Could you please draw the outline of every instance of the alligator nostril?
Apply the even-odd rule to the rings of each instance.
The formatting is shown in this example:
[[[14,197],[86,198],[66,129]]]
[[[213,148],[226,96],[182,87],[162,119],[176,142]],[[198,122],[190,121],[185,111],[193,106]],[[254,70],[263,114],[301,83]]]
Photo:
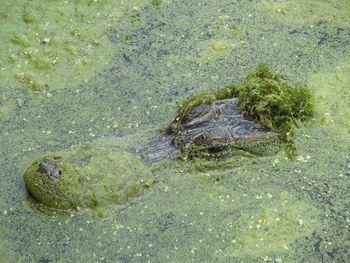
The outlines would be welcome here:
[[[40,162],[38,170],[37,170],[38,172],[47,174],[49,178],[59,178],[61,174],[61,171],[59,171],[55,162],[51,160],[47,159],[45,159]]]

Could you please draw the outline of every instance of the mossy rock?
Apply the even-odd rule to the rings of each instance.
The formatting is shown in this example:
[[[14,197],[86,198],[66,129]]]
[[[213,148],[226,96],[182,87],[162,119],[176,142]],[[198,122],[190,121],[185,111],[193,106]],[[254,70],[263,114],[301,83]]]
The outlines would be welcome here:
[[[116,204],[124,204],[134,197],[143,193],[144,189],[152,185],[154,178],[152,173],[143,163],[140,157],[132,155],[126,152],[116,151],[111,149],[90,144],[84,144],[75,146],[63,151],[47,154],[39,157],[29,166],[24,175],[24,179],[28,190],[35,199],[44,204],[51,207],[65,209],[96,208]]]

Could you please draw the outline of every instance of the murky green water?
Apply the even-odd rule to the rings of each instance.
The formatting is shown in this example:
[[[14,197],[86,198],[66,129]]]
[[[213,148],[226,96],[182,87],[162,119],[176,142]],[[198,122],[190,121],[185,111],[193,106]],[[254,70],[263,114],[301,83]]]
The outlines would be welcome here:
[[[111,1],[14,1],[2,0],[0,7],[0,33],[3,44],[0,48],[0,151],[1,155],[0,244],[1,262],[231,262],[350,262],[350,217],[349,212],[350,190],[350,17],[350,4],[347,0],[275,1],[204,0],[192,1],[165,0]],[[175,114],[175,102],[204,91],[213,91],[232,83],[238,83],[261,62],[268,64],[273,71],[286,75],[293,83],[306,82],[315,94],[317,113],[310,125],[299,127],[297,134],[299,156],[295,162],[288,161],[283,154],[258,159],[240,167],[201,172],[184,169],[180,162],[158,164],[154,170],[160,182],[124,207],[113,207],[109,217],[101,218],[91,211],[69,212],[48,209],[32,200],[27,195],[22,176],[27,166],[40,154],[60,150],[75,144],[99,139],[106,142],[118,144],[123,149],[142,146],[155,133],[155,129],[164,126]]]

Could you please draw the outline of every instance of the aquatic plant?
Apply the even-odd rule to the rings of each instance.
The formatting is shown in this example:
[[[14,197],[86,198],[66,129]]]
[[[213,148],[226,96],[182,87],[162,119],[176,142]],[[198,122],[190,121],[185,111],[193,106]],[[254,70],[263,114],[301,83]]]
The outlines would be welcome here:
[[[235,97],[239,98],[239,105],[243,114],[247,118],[261,123],[267,127],[279,133],[281,141],[284,146],[285,152],[288,158],[292,159],[296,156],[295,135],[295,129],[298,125],[298,121],[304,122],[308,120],[313,116],[314,110],[314,105],[311,92],[306,86],[290,86],[285,79],[280,75],[271,73],[266,65],[260,64],[255,72],[249,73],[244,83],[240,85],[232,85],[213,93],[203,93],[196,95],[181,103],[178,103],[178,115],[176,119],[176,123],[172,125],[171,130],[176,132],[181,124],[185,121],[190,111],[195,107],[203,103],[210,103],[216,100],[226,99]]]

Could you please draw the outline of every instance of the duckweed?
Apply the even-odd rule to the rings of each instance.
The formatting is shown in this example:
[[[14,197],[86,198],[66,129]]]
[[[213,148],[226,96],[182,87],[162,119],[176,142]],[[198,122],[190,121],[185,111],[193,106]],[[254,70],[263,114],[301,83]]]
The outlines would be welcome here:
[[[336,125],[339,131],[343,131],[346,135],[350,129],[350,121],[349,123],[350,116],[349,105],[350,93],[348,88],[350,84],[350,63],[346,61],[341,63],[334,69],[324,72],[320,72],[312,75],[309,82],[310,89],[317,91],[317,96],[315,99],[317,103],[315,106],[317,113],[317,117],[321,125]]]
[[[336,0],[322,1],[312,0],[307,2],[300,0],[275,1],[269,0],[264,0],[259,2],[258,6],[262,12],[269,11],[272,16],[280,20],[291,23],[300,24],[310,24],[317,23],[320,21],[326,21],[334,24],[338,26],[349,26],[350,22],[348,14],[350,11],[349,1],[345,0]]]
[[[76,85],[88,79],[103,68],[109,60],[113,51],[112,45],[104,34],[110,23],[117,19],[123,7],[140,4],[142,6],[147,4],[147,0],[138,0],[128,4],[118,0],[92,1],[51,1],[49,5],[39,0],[31,1],[6,1],[1,4],[0,17],[0,23],[2,27],[0,34],[2,45],[0,49],[0,60],[2,67],[2,73],[0,77],[0,81],[7,83],[13,88],[21,87],[33,91],[54,90]],[[19,80],[17,75],[31,75],[31,82]],[[32,83],[41,83],[36,86]]]
[[[2,62],[1,79],[7,79],[0,86],[7,90],[0,94],[2,106],[9,110],[7,102],[13,98],[23,100],[19,111],[0,119],[2,128],[1,153],[2,181],[0,251],[3,262],[204,262],[325,262],[347,262],[350,250],[348,241],[349,233],[348,211],[349,197],[349,133],[338,134],[348,118],[338,112],[349,113],[346,82],[334,81],[348,74],[334,69],[341,59],[348,60],[349,48],[346,28],[340,32],[327,21],[319,27],[310,28],[309,23],[292,24],[266,18],[269,9],[261,13],[254,10],[259,1],[164,1],[160,8],[143,9],[138,0],[124,1],[125,5],[137,6],[144,20],[135,31],[136,24],[130,25],[129,15],[111,24],[115,32],[121,32],[118,40],[125,34],[133,34],[132,42],[120,41],[108,72],[81,84],[78,92],[71,88],[51,93],[53,97],[28,92],[24,89],[14,89],[15,94],[5,94],[9,89],[6,65]],[[183,100],[186,96],[229,85],[233,78],[239,83],[243,82],[245,74],[256,66],[256,61],[264,61],[294,81],[307,81],[315,97],[316,117],[327,116],[335,122],[323,127],[317,122],[298,129],[298,154],[304,156],[304,161],[289,162],[280,156],[242,160],[244,166],[189,173],[183,169],[183,162],[163,163],[157,172],[160,182],[139,198],[133,199],[116,216],[102,220],[91,213],[61,212],[28,200],[20,179],[25,168],[39,154],[57,150],[91,139],[89,132],[99,137],[139,133],[137,137],[147,141],[146,130],[152,130],[169,120],[173,114],[174,100]],[[238,40],[247,43],[222,52],[226,55],[207,65],[199,58],[199,43],[208,43],[208,30],[212,39],[230,39],[232,32],[229,26],[237,26],[241,33]],[[294,195],[289,200],[291,219],[279,216],[283,211],[277,197],[283,190]],[[269,215],[266,225],[271,225],[271,232],[248,229],[264,214]],[[12,7],[21,6],[23,1],[2,1],[0,13],[9,2]],[[263,203],[255,196],[272,193],[271,203]],[[295,1],[299,4],[295,12],[303,12],[310,1]],[[132,65],[117,56],[120,49],[133,60]],[[321,45],[316,44],[324,34],[335,40]],[[253,238],[265,234],[271,238],[265,244]],[[126,140],[124,136],[121,140],[128,149],[135,138]],[[303,228],[298,219],[313,230],[299,234]],[[48,8],[58,2],[63,5],[64,1],[45,1]],[[163,28],[158,26],[158,18],[168,22]],[[103,209],[93,209],[100,217],[105,214]],[[121,0],[109,5],[110,11],[117,7]],[[123,74],[115,70],[115,64],[126,70]],[[213,24],[221,26],[217,31],[209,30]],[[167,51],[169,55],[158,56],[160,49]],[[304,30],[299,34],[290,34],[289,30]],[[7,13],[13,21],[23,19]],[[277,242],[282,240],[287,245],[288,251]],[[47,45],[57,45],[51,36]],[[91,5],[102,4],[109,0],[99,0]],[[237,242],[246,243],[245,249],[241,249]],[[270,1],[276,3],[290,3],[294,1]],[[280,217],[280,224],[271,220]],[[335,3],[330,0],[316,3]],[[141,143],[136,143],[133,147],[141,147]],[[313,206],[320,210],[314,214]],[[12,22],[19,29],[20,23]],[[150,5],[152,0],[143,0]],[[294,239],[288,239],[289,232]],[[280,233],[283,237],[274,239]],[[119,13],[110,12],[115,17]],[[3,24],[2,29],[10,29]],[[187,38],[180,37],[183,32]]]
[[[242,231],[236,239],[232,242],[233,246],[229,246],[225,252],[228,254],[234,254],[242,256],[249,256],[260,257],[267,254],[286,251],[293,242],[298,239],[309,235],[317,228],[319,223],[317,219],[319,212],[316,208],[302,201],[298,200],[290,194],[286,192],[281,192],[279,196],[275,197],[271,195],[257,197],[264,199],[260,204],[261,208],[256,210],[254,214],[242,216],[237,222],[242,226]]]

